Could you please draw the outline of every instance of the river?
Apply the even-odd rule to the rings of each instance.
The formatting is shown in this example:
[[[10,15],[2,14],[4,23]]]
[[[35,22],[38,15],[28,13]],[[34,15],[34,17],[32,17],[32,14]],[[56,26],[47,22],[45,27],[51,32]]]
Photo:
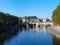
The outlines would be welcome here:
[[[29,29],[19,29],[19,32],[15,35],[11,37],[10,38],[5,40],[3,44],[4,45],[60,45],[60,39],[48,32],[46,28],[44,26],[43,28],[39,28],[31,29],[27,28]]]

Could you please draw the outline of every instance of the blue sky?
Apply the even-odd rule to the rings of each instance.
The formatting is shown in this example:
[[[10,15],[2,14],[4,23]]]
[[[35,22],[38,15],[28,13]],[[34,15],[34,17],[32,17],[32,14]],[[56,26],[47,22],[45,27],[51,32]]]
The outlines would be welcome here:
[[[47,17],[47,18],[51,17],[52,13],[52,11],[56,8],[60,1],[60,0],[0,0],[0,11],[2,12],[9,13],[16,16],[36,16],[42,18]]]

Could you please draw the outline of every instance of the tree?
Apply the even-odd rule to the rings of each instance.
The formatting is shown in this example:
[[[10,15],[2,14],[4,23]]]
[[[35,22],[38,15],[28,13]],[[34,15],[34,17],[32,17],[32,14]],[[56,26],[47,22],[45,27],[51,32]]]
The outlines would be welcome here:
[[[6,13],[0,12],[0,23],[5,24],[17,24],[19,20],[17,16],[12,15],[8,13]]]
[[[55,10],[53,11],[52,16],[52,20],[54,25],[60,25],[60,2],[59,4]]]

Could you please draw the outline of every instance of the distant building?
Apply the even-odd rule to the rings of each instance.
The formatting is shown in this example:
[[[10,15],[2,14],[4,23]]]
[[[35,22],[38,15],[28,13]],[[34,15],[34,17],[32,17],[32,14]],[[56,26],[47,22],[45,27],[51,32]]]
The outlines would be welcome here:
[[[32,19],[37,19],[37,16],[30,16],[27,18]]]
[[[35,24],[40,25],[38,24],[48,25],[52,25],[53,27],[53,23],[51,18],[39,18],[35,16],[28,16],[30,17],[26,16],[24,17],[22,17],[22,22],[27,22],[28,23]]]
[[[37,17],[35,16],[24,16],[26,17],[22,17],[22,21],[25,22],[37,22]]]
[[[22,22],[25,22],[26,20],[23,16],[22,18]]]

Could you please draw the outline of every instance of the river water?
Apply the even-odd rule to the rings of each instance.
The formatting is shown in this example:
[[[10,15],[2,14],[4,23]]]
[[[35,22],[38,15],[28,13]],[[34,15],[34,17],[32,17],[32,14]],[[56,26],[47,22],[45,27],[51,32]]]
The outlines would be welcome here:
[[[16,35],[11,37],[11,38],[5,40],[3,44],[4,45],[60,45],[60,40],[56,37],[49,33],[45,27],[43,28],[41,28],[37,29],[39,28],[31,29],[27,28],[29,29],[19,29],[19,31]]]

